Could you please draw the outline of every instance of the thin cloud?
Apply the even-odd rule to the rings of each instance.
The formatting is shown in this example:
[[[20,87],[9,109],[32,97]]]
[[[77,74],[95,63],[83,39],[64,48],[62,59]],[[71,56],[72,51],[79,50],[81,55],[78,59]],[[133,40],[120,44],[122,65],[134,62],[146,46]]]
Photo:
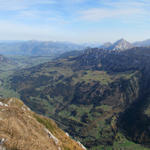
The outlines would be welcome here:
[[[136,8],[132,9],[134,8],[130,9],[111,9],[97,8],[93,8],[95,9],[91,9],[84,11],[81,12],[81,17],[79,18],[89,21],[99,21],[103,19],[107,19],[108,17],[108,19],[112,18],[121,17],[130,16],[130,18],[132,14],[132,16],[134,15],[141,14],[141,9]]]
[[[19,23],[14,23],[7,21],[0,21],[1,26],[0,31],[1,35],[4,35],[2,36],[1,36],[0,40],[4,39],[4,40],[6,39],[10,39],[15,40],[20,39],[20,36],[22,40],[34,39],[43,40],[41,39],[45,40],[47,39],[51,40],[53,39],[53,40],[57,38],[58,34],[62,32],[58,30],[58,29],[53,26],[47,25],[41,25],[33,26],[35,25],[30,26],[32,25],[27,25]]]
[[[56,3],[56,0],[0,0],[0,11],[14,11],[27,9],[31,7],[31,6],[43,4],[52,4]]]
[[[106,0],[104,1],[102,0],[100,4],[104,5],[96,8],[91,8],[87,10],[82,10],[84,11],[79,12],[80,16],[80,20],[81,19],[89,21],[99,21],[103,19],[119,18],[128,17],[132,17],[135,19],[139,16],[141,17],[141,15],[149,15],[149,13],[148,9],[146,9],[149,5],[150,7],[150,2],[146,1],[148,0],[138,1],[128,1],[130,0],[124,1],[118,1]],[[133,17],[137,17],[135,18]]]
[[[92,41],[101,40],[109,38],[113,39],[114,37],[117,38],[124,37],[129,39],[135,34],[135,38],[138,38],[138,34],[140,34],[140,37],[146,37],[146,33],[148,36],[149,27],[149,23],[148,19],[146,19],[150,17],[150,9],[149,11],[150,4],[149,0],[91,0],[0,0],[0,20],[1,28],[0,30],[1,34],[1,38],[10,39],[16,38],[17,39],[51,39],[58,40],[65,39],[63,40],[82,41],[86,40]],[[108,25],[107,19],[110,23]],[[103,37],[100,36],[103,35]]]
[[[139,1],[135,0],[130,1],[132,0],[116,0],[118,1],[111,0],[107,0],[103,1],[105,0],[100,0],[100,3],[102,3],[108,6],[117,7],[141,7],[139,8],[143,7],[150,6],[150,1],[148,0],[137,0]]]

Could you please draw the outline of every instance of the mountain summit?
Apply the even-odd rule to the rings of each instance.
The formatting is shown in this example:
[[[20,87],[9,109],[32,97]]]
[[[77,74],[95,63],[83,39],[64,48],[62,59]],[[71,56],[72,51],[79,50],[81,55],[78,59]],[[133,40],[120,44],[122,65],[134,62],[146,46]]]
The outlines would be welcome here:
[[[108,42],[103,44],[100,48],[111,50],[115,50],[120,51],[132,48],[134,47],[132,44],[124,39],[121,39],[119,40],[114,43],[112,43]]]
[[[121,39],[117,41],[109,47],[109,49],[114,50],[124,50],[132,48],[133,46],[131,43],[123,39]]]

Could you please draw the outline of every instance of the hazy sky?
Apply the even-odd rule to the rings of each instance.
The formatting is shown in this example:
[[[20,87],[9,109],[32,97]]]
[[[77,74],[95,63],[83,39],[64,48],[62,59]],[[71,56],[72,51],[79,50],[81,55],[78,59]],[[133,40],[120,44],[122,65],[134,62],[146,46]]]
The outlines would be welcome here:
[[[85,42],[99,42],[114,41],[120,38],[124,38],[130,41],[142,40],[150,38],[150,0],[0,0],[0,40],[45,40],[62,41]]]

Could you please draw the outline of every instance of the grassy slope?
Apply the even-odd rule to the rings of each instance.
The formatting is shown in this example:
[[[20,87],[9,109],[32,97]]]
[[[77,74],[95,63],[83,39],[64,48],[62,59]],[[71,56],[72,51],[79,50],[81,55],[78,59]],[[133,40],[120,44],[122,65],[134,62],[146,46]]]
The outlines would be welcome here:
[[[76,142],[73,140],[64,132],[59,128],[57,126],[52,120],[42,116],[38,115],[31,111],[19,100],[15,98],[11,98],[9,99],[0,99],[0,102],[2,102],[9,105],[7,106],[0,106],[0,138],[3,138],[7,140],[4,143],[5,147],[6,147],[11,150],[30,150],[44,149],[51,150],[58,150],[60,146],[61,150],[82,150],[81,146]],[[46,128],[58,139],[57,143],[53,138],[49,138],[49,137],[44,128]]]
[[[8,56],[9,59],[13,61],[13,65],[12,63],[4,63],[0,65],[0,96],[3,97],[15,97],[20,98],[20,95],[12,89],[11,89],[9,82],[9,78],[15,71],[23,68],[27,68],[32,67],[39,64],[50,61],[52,58],[49,56],[45,57],[47,56],[38,57],[34,56],[35,57],[29,56]]]
[[[19,96],[14,90],[10,89],[9,84],[9,76],[13,74],[14,70],[16,70],[17,66],[12,64],[13,65],[9,64],[2,64],[0,67],[0,82],[1,80],[0,85],[0,96],[5,97],[19,97]]]
[[[130,141],[127,139],[126,139],[122,133],[118,133],[116,136],[116,140],[113,144],[113,146],[101,146],[93,147],[92,150],[150,150],[150,148],[147,148],[139,144],[135,144],[134,142]]]

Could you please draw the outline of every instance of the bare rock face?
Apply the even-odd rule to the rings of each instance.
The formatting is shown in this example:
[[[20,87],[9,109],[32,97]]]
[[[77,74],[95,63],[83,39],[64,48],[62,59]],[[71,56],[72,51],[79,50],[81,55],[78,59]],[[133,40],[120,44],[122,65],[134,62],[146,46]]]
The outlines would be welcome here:
[[[9,98],[11,99],[0,99],[0,150],[15,150],[38,150],[36,149],[43,150],[63,150],[67,149],[74,150],[84,150],[85,148],[80,144],[73,140],[64,132],[59,128],[57,126],[54,121],[45,117],[38,115],[30,110],[30,109],[19,100],[14,98]]]
[[[109,49],[114,50],[119,50],[120,51],[132,48],[134,47],[132,44],[127,41],[123,39],[121,39],[117,41],[109,47]]]
[[[127,41],[123,39],[121,39],[113,43],[108,42],[103,44],[100,48],[106,49],[109,50],[117,51],[121,51],[133,48],[134,46],[135,48],[135,45],[130,43],[130,42]]]

